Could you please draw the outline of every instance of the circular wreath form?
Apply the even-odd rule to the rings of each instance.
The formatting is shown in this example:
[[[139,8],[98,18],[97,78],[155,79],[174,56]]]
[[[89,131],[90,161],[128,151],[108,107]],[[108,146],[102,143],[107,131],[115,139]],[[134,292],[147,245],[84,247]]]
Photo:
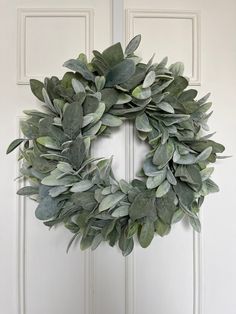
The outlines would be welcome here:
[[[43,83],[34,79],[30,80],[31,91],[43,103],[44,111],[28,110],[23,112],[29,117],[19,124],[25,137],[17,139],[10,144],[7,154],[21,144],[20,157],[22,164],[20,171],[22,176],[30,182],[30,186],[25,186],[18,191],[18,195],[27,195],[37,201],[36,217],[50,227],[61,223],[74,234],[68,248],[77,237],[81,237],[80,245],[82,250],[90,247],[94,249],[103,241],[107,241],[113,247],[117,242],[124,256],[132,251],[134,244],[133,238],[136,234],[140,245],[145,248],[151,243],[155,233],[164,236],[170,231],[171,225],[187,216],[194,229],[200,231],[198,213],[205,196],[209,193],[218,191],[217,185],[209,178],[213,171],[208,165],[216,161],[217,153],[224,152],[224,146],[209,139],[211,135],[205,135],[203,130],[208,130],[207,121],[212,112],[206,113],[212,104],[207,101],[209,94],[196,101],[197,91],[193,89],[186,90],[189,81],[183,76],[183,64],[179,62],[166,67],[167,57],[159,63],[152,64],[153,57],[147,64],[141,63],[141,59],[134,54],[142,37],[138,35],[129,42],[124,52],[119,42],[101,52],[93,51],[94,57],[89,64],[84,54],[80,54],[78,58],[67,61],[64,66],[75,72],[66,72],[61,80],[56,77],[46,78]],[[145,157],[142,168],[139,174],[140,179],[134,179],[129,183],[124,180],[117,181],[111,169],[112,159],[104,159],[89,156],[91,143],[99,136],[108,135],[112,128],[121,126],[125,119],[133,120],[139,138],[149,144],[150,150]]]

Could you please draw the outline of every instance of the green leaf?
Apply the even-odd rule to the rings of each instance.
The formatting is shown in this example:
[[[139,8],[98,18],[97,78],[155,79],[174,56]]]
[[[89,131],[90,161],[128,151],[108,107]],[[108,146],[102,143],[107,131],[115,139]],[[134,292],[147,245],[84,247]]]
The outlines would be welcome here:
[[[92,211],[97,205],[97,202],[94,197],[94,192],[90,191],[87,191],[83,192],[73,193],[71,200],[76,206],[80,206],[84,209],[88,211]]]
[[[164,144],[160,145],[156,150],[153,157],[153,163],[161,168],[165,166],[172,157],[174,152],[174,144],[170,141],[169,141]]]
[[[178,96],[179,96],[179,94],[183,92],[184,89],[188,86],[188,82],[185,78],[181,76],[177,76],[172,82],[166,89],[165,91],[168,91],[171,95]]]
[[[38,194],[39,190],[38,187],[28,186],[24,186],[26,187],[23,187],[17,191],[18,196],[19,195],[21,195],[25,196]]]
[[[132,97],[127,94],[123,93],[120,93],[117,102],[116,100],[116,104],[124,104],[130,102],[132,99]]]
[[[137,35],[133,38],[130,41],[127,46],[125,50],[125,54],[128,55],[130,55],[134,53],[134,52],[138,47],[140,43],[141,39],[141,35],[139,35],[141,34]]]
[[[60,211],[61,207],[62,206],[58,203],[62,200],[61,199],[53,198],[52,197],[48,195],[42,199],[36,209],[35,213],[36,217],[40,220],[45,220],[49,219],[53,217]]]
[[[23,142],[26,140],[24,139],[15,139],[15,140],[11,142],[7,149],[6,154],[9,154],[10,153],[15,149]]]
[[[176,199],[176,195],[171,188],[165,195],[160,198],[156,198],[156,205],[158,217],[166,224],[171,224],[172,219],[174,214],[176,210],[175,199]]]
[[[35,79],[30,79],[30,87],[32,92],[40,101],[44,102],[44,98],[42,92],[43,87],[44,89],[44,84],[41,82]]]
[[[196,162],[199,162],[204,161],[208,159],[212,152],[212,147],[209,147],[207,148],[199,154],[196,158]]]
[[[77,192],[83,192],[89,190],[93,185],[92,181],[88,180],[83,180],[79,182],[77,182],[75,183],[70,190],[70,191],[74,193]]]
[[[120,206],[113,211],[112,213],[112,217],[118,218],[123,217],[128,215],[128,213],[129,205],[124,205]]]
[[[151,217],[156,215],[155,200],[155,191],[154,194],[152,190],[147,190],[149,191],[142,192],[137,195],[131,205],[129,209],[129,214],[132,220],[134,220],[145,217]]]
[[[144,132],[151,132],[152,130],[152,128],[149,122],[149,120],[146,114],[144,112],[142,115],[138,115],[135,120],[135,125],[137,130]]]
[[[71,82],[72,82],[72,85],[74,90],[76,94],[79,93],[84,93],[85,91],[85,89],[82,83],[78,80],[73,78]]]
[[[67,61],[62,65],[72,70],[73,71],[80,73],[85,79],[89,81],[93,81],[94,83],[95,78],[93,74],[92,74],[84,63],[77,59],[71,59]]]
[[[186,207],[190,207],[194,199],[194,193],[192,189],[185,183],[180,181],[181,180],[177,180],[177,185],[173,186],[174,190],[176,193],[181,203],[185,205]]]
[[[24,135],[29,139],[34,139],[38,137],[38,128],[33,124],[28,121],[21,120],[20,123],[20,128]]]
[[[100,91],[104,88],[105,84],[105,77],[103,76],[96,76],[95,79],[95,84],[98,92],[99,91]]]
[[[81,165],[84,160],[86,151],[84,140],[80,137],[77,137],[70,145],[68,149],[65,154],[67,158],[68,158],[71,165],[77,170],[79,170]]]
[[[177,177],[180,177],[181,181],[189,183],[196,191],[199,191],[201,189],[202,183],[201,175],[199,170],[198,167],[197,167],[193,165],[189,165],[187,166],[181,165],[180,167],[179,165],[175,173],[176,178]]]
[[[149,87],[154,83],[155,79],[155,73],[154,71],[150,71],[146,76],[142,85],[143,88],[147,88]]]
[[[69,187],[63,186],[56,186],[49,190],[49,195],[54,198],[55,197],[59,196],[60,195],[69,189],[67,188]]]
[[[45,136],[37,138],[37,142],[42,145],[48,148],[52,149],[56,149],[56,150],[60,149],[58,145],[57,141],[56,141],[52,138],[48,136]]]
[[[126,180],[121,179],[119,182],[119,186],[122,192],[126,194],[132,189],[132,185],[125,181]]]
[[[156,231],[158,235],[162,236],[162,237],[166,235],[170,232],[171,226],[168,224],[163,223],[159,218],[155,223],[155,231]]]
[[[66,108],[63,117],[62,123],[63,129],[66,135],[67,135],[71,138],[73,138],[77,136],[79,134],[82,127],[83,121],[83,113],[82,106],[77,102],[72,102],[74,103],[70,103]]]
[[[170,187],[171,187],[169,182],[166,180],[160,184],[156,191],[156,197],[159,198],[160,198],[167,194],[170,189]]]
[[[103,57],[109,66],[112,67],[120,63],[124,58],[124,56],[122,48],[120,43],[117,43],[113,45],[104,50],[102,54]]]
[[[201,225],[200,221],[198,217],[188,217],[189,219],[189,221],[191,225],[196,232],[201,232]]]
[[[166,112],[170,113],[174,113],[174,109],[173,108],[169,103],[165,102],[162,102],[158,103],[157,107]]]
[[[119,191],[117,192],[109,195],[105,197],[104,198],[101,202],[99,206],[99,212],[109,209],[114,206],[122,200],[125,196],[125,194]]]
[[[132,96],[136,98],[136,99],[143,100],[148,99],[151,95],[151,91],[150,87],[144,88],[140,85],[141,86],[137,86],[132,92]]]
[[[202,180],[203,181],[207,180],[212,174],[214,170],[214,168],[212,167],[208,167],[200,171],[201,176]]]
[[[116,85],[121,84],[127,81],[135,72],[135,64],[132,60],[126,59],[121,62],[113,67],[108,73],[106,77],[106,87],[111,87]]]
[[[148,220],[142,225],[141,230],[138,238],[139,240],[139,244],[140,242],[141,247],[146,248],[148,247],[153,239],[155,230],[154,229],[154,225],[152,221]]]
[[[105,125],[111,127],[118,127],[122,125],[122,120],[119,118],[113,115],[109,114],[104,114],[101,120],[103,125]]]
[[[177,62],[175,63],[171,65],[170,64],[169,71],[171,71],[175,77],[178,76],[182,76],[184,72],[184,64],[181,62]]]
[[[166,168],[164,168],[164,169],[157,172],[156,176],[148,177],[146,184],[147,188],[150,189],[156,188],[158,186],[165,180],[167,172],[166,173]]]

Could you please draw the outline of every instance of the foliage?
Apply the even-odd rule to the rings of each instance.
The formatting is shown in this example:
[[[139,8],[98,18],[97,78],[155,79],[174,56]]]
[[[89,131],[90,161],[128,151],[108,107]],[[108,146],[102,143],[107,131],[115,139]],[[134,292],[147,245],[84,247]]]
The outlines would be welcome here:
[[[172,224],[186,217],[196,231],[201,231],[198,213],[205,196],[210,193],[219,191],[217,185],[210,179],[213,169],[209,164],[214,163],[218,154],[224,151],[224,146],[209,139],[211,135],[205,135],[204,131],[208,130],[207,121],[211,114],[207,112],[211,106],[207,95],[199,100],[196,99],[197,91],[193,89],[186,89],[189,84],[187,78],[183,76],[183,64],[177,62],[167,68],[167,58],[158,63],[152,64],[152,59],[145,65],[134,53],[138,47],[141,37],[139,35],[132,39],[124,51],[119,43],[107,48],[104,52],[93,51],[94,56],[90,63],[82,53],[77,59],[68,60],[64,65],[74,72],[66,72],[62,79],[55,77],[47,78],[42,82],[32,79],[30,83],[32,92],[42,103],[43,111],[30,110],[26,111],[27,119],[21,122],[21,128],[24,138],[14,140],[7,149],[8,154],[20,145],[21,175],[30,181],[30,186],[24,187],[18,191],[18,195],[27,195],[37,201],[36,217],[50,227],[61,223],[74,234],[69,247],[75,238],[81,237],[81,250],[90,247],[94,249],[103,241],[107,241],[113,247],[117,242],[124,256],[133,250],[135,234],[142,247],[148,247],[156,233],[163,236],[169,232]],[[107,135],[113,128],[121,126],[125,119],[133,120],[138,137],[149,144],[150,150],[144,160],[140,178],[133,180],[129,183],[124,180],[117,181],[112,172],[112,159],[103,159],[90,156],[90,148],[92,143],[98,136]]]

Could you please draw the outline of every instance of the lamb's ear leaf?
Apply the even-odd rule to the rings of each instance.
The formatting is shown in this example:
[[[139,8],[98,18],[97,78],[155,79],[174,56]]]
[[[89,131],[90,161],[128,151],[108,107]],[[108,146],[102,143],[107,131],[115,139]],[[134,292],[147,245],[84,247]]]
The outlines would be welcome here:
[[[8,154],[18,147],[21,143],[25,141],[25,139],[15,139],[15,140],[11,142],[7,149],[6,154]]]
[[[30,87],[32,92],[40,101],[44,102],[44,98],[42,93],[43,87],[44,89],[44,84],[38,80],[34,79],[30,79]]]
[[[63,117],[62,124],[65,134],[69,136],[71,138],[75,137],[79,134],[82,127],[83,121],[83,113],[82,106],[77,102],[73,102],[66,107]]]
[[[110,67],[112,67],[121,62],[124,58],[124,56],[122,48],[120,43],[117,43],[113,45],[104,50],[102,54],[103,57]]]
[[[132,60],[128,59],[126,59],[121,62],[113,67],[108,73],[106,77],[106,87],[112,87],[119,84],[125,83],[135,72],[135,64]]]
[[[153,239],[155,230],[153,221],[150,220],[146,220],[144,224],[142,225],[141,230],[138,237],[141,247],[146,248],[148,247]]]
[[[26,187],[23,187],[17,191],[17,194],[20,195],[25,196],[38,194],[39,190],[38,187],[28,186],[24,186]]]
[[[127,46],[125,50],[125,54],[128,55],[130,55],[134,53],[134,52],[138,47],[140,43],[141,39],[141,35],[140,34],[136,35],[134,38],[133,37],[130,41]]]

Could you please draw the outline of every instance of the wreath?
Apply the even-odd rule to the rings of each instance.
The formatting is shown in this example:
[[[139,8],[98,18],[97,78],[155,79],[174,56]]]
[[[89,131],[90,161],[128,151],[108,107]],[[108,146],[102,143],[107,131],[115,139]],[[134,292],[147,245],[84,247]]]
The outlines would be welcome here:
[[[187,217],[194,230],[200,231],[199,210],[205,196],[210,193],[218,191],[218,187],[210,178],[214,168],[208,165],[216,161],[217,153],[224,152],[224,146],[209,139],[213,134],[205,135],[208,130],[207,121],[213,112],[207,113],[212,103],[207,101],[209,94],[196,101],[197,91],[194,89],[186,89],[189,84],[188,79],[183,76],[184,65],[178,62],[167,67],[167,57],[159,63],[153,63],[153,56],[147,64],[141,62],[140,58],[134,54],[142,37],[138,35],[129,42],[124,52],[119,42],[100,53],[94,49],[91,63],[83,53],[76,59],[71,59],[63,64],[71,72],[66,72],[62,79],[55,77],[45,78],[44,83],[34,79],[30,79],[30,86],[33,93],[42,103],[44,110],[25,110],[27,119],[20,121],[20,127],[25,137],[14,140],[8,148],[7,154],[20,145],[21,176],[31,184],[18,190],[19,195],[29,196],[38,203],[35,214],[38,219],[43,220],[45,225],[51,227],[61,223],[74,234],[67,248],[80,236],[80,246],[82,250],[90,247],[94,250],[102,241],[107,241],[112,247],[117,243],[123,254],[128,255],[134,247],[134,238],[136,234],[141,247],[146,248],[151,242],[155,233],[163,236],[169,233],[171,225]],[[148,143],[150,150],[144,158],[143,164],[137,178],[129,182],[115,179],[112,169],[112,158],[107,159],[91,156],[91,144],[99,136],[108,136],[113,129],[121,126],[124,120],[133,120],[138,139]]]

